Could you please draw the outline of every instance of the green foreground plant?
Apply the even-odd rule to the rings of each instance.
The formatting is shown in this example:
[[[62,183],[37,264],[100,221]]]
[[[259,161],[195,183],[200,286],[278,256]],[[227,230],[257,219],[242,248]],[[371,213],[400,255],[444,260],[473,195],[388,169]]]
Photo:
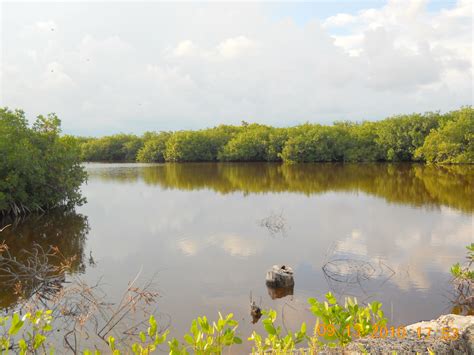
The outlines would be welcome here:
[[[275,326],[274,322],[275,322],[277,316],[277,312],[273,310],[263,311],[263,313],[266,317],[262,322],[268,335],[264,338],[254,330],[253,334],[247,339],[254,342],[254,346],[252,348],[252,354],[262,354],[268,351],[272,351],[272,353],[279,354],[289,353],[295,349],[296,345],[302,342],[306,337],[306,324],[303,322],[298,332],[294,333],[290,332],[284,336],[281,334],[282,330],[281,326]]]
[[[327,301],[321,302],[311,297],[308,301],[311,306],[311,311],[317,318],[317,322],[311,343],[314,347],[315,342],[313,341],[315,336],[321,337],[327,341],[327,345],[332,347],[337,345],[344,346],[353,340],[354,335],[359,338],[364,337],[372,333],[375,327],[377,329],[385,325],[387,321],[382,310],[382,305],[379,301],[370,303],[366,306],[359,305],[356,298],[346,298],[343,306],[339,305],[333,294],[329,292],[325,295]]]
[[[33,313],[28,312],[21,317],[18,313],[14,313],[12,316],[0,317],[0,328],[2,332],[0,336],[0,355],[8,354],[9,352],[22,354],[36,353],[39,349],[41,353],[54,352],[54,348],[50,344],[46,344],[49,333],[53,330],[52,325],[53,318],[51,310],[38,310]],[[16,343],[13,340],[15,336],[20,334],[20,337]]]
[[[467,252],[467,262],[462,266],[459,262],[453,265],[450,270],[452,275],[455,279],[464,280],[469,280],[474,281],[474,270],[472,270],[472,265],[474,262],[474,243],[472,243],[468,246],[466,246]]]
[[[462,264],[458,262],[451,267],[451,273],[453,277],[452,282],[455,288],[455,296],[453,313],[474,314],[474,271],[472,267],[474,263],[474,243],[472,243],[466,247],[467,253],[466,261]]]
[[[158,325],[153,315],[149,316],[149,326],[146,333],[142,331],[139,334],[140,342],[132,344],[131,349],[133,353],[137,355],[141,354],[143,355],[147,355],[153,352],[157,349],[157,346],[165,342],[169,331],[167,330],[161,334],[158,329]],[[116,342],[114,337],[110,336],[108,339],[109,348],[114,355],[120,355],[121,351],[116,348]],[[91,355],[91,352],[85,352],[84,355]]]
[[[254,331],[248,339],[252,344],[252,354],[264,354],[314,353],[325,346],[333,347],[340,346],[344,347],[354,339],[369,335],[375,327],[380,327],[386,324],[381,304],[377,301],[364,306],[358,304],[356,299],[346,297],[344,305],[340,305],[331,293],[326,293],[326,301],[321,302],[314,298],[308,300],[311,311],[316,317],[313,334],[307,334],[307,323],[302,323],[297,332],[284,331],[281,326],[276,325],[277,314],[275,310],[264,310],[262,323],[265,331],[264,336]],[[0,319],[0,355],[11,352],[23,354],[38,354],[55,353],[49,337],[53,329],[52,325],[53,319],[51,310],[39,310],[34,313],[27,313],[22,317],[17,313]],[[197,354],[222,354],[225,349],[235,345],[242,344],[242,340],[236,334],[238,323],[233,317],[233,313],[223,316],[220,312],[217,321],[210,321],[204,316],[193,320],[189,332],[184,335],[183,341],[173,338],[167,342],[169,354],[174,355]],[[113,336],[107,337],[108,353],[116,355],[126,354],[147,355],[156,351],[159,345],[166,343],[169,331],[160,331],[155,318],[150,315],[147,330],[139,332],[138,339],[129,346],[118,344]],[[82,350],[83,355],[101,355],[101,350]],[[309,344],[305,350],[296,347],[305,341]]]
[[[191,325],[190,332],[184,335],[185,344],[180,344],[178,340],[175,338],[168,342],[171,355],[187,354],[191,351],[197,354],[221,354],[224,348],[232,346],[234,344],[241,344],[242,340],[234,334],[238,326],[238,322],[233,318],[233,314],[229,314],[223,317],[220,312],[218,321],[211,324],[205,316],[193,320]]]

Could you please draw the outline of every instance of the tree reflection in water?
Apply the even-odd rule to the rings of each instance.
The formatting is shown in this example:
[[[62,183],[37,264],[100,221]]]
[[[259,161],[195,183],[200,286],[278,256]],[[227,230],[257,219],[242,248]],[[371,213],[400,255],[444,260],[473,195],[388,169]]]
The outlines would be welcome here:
[[[139,169],[135,165],[122,167],[117,169],[90,169],[89,173],[95,178],[123,183],[143,180],[146,184],[159,186],[166,189],[194,190],[209,189],[224,194],[240,191],[244,193],[289,192],[311,195],[335,191],[348,191],[361,192],[383,198],[388,202],[433,207],[447,206],[466,213],[474,212],[474,199],[465,197],[474,195],[474,165],[434,166],[407,163],[393,164],[380,163],[354,164],[330,163],[308,164],[248,163],[190,163],[182,164],[166,163],[168,164],[146,165]]]
[[[86,238],[89,228],[87,217],[72,211],[56,210],[43,215],[31,215],[20,220],[13,220],[5,219],[0,222],[0,227],[8,226],[0,235],[0,240],[9,249],[2,252],[0,259],[0,265],[4,268],[0,272],[0,308],[14,307],[20,299],[27,299],[36,294],[47,299],[51,294],[60,290],[68,272],[74,274],[84,272],[85,268],[84,259],[84,249]]]

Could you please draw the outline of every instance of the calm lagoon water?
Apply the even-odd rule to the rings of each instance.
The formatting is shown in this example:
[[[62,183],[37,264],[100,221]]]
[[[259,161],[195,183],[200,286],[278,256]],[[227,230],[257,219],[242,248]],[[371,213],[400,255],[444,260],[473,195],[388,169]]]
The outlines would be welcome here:
[[[240,322],[240,334],[247,335],[260,324],[252,325],[249,310],[249,294],[264,308],[271,307],[284,314],[286,326],[291,327],[312,318],[305,306],[307,297],[322,297],[329,290],[338,296],[353,295],[364,301],[381,300],[391,324],[402,324],[435,317],[451,311],[449,275],[450,265],[464,258],[464,246],[473,241],[473,198],[474,166],[437,168],[410,164],[360,164],[356,165],[326,164],[288,165],[255,163],[243,164],[203,163],[154,165],[132,164],[85,164],[90,178],[82,190],[89,203],[76,209],[76,213],[65,215],[54,213],[40,217],[33,217],[5,231],[3,237],[13,250],[27,247],[34,242],[57,245],[68,255],[79,254],[76,269],[87,281],[94,282],[102,277],[109,298],[115,301],[139,271],[141,280],[154,279],[160,294],[157,310],[170,325],[173,335],[181,335],[187,330],[191,319],[204,314],[214,319],[218,312],[233,312]],[[273,300],[265,284],[265,272],[274,264],[289,264],[295,271],[295,294]],[[14,295],[0,293],[0,303],[5,306],[14,301]],[[88,264],[91,254],[97,265]]]

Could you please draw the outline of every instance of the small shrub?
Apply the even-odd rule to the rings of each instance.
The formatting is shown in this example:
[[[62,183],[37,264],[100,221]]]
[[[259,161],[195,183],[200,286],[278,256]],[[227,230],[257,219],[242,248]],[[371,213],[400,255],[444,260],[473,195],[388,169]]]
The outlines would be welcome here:
[[[43,353],[46,353],[46,342],[48,334],[52,331],[52,310],[38,310],[33,313],[27,313],[22,317],[16,312],[12,316],[0,317],[0,329],[2,329],[0,337],[0,354],[8,354],[9,350],[13,350],[22,355],[29,353],[36,353],[37,350],[41,349]],[[20,339],[15,342],[15,335],[21,335]]]
[[[306,324],[303,322],[298,332],[294,333],[289,333],[283,337],[281,326],[275,326],[274,322],[275,322],[277,315],[276,311],[272,310],[265,310],[262,312],[265,317],[262,322],[268,335],[264,338],[256,332],[254,331],[248,340],[255,342],[252,348],[252,354],[262,354],[269,351],[274,354],[286,354],[291,353],[295,349],[296,345],[306,339]]]
[[[241,344],[242,340],[234,334],[238,326],[238,322],[233,319],[233,314],[229,314],[223,317],[220,312],[218,321],[211,324],[205,316],[193,320],[191,325],[190,332],[184,335],[184,339],[187,345],[181,345],[178,340],[174,338],[168,343],[170,348],[170,354],[173,355],[188,354],[188,350],[192,350],[195,354],[221,354],[224,348],[232,346],[234,344]]]
[[[472,314],[474,311],[474,298],[473,294],[474,286],[474,271],[472,268],[474,261],[474,243],[472,243],[466,247],[467,251],[467,260],[464,264],[457,263],[452,266],[450,271],[453,277],[452,282],[455,288],[456,292],[454,303],[455,305],[455,313]]]
[[[373,331],[374,327],[379,327],[385,325],[387,321],[381,308],[382,304],[379,302],[373,302],[364,307],[358,304],[356,298],[346,298],[343,306],[339,305],[336,299],[330,291],[326,296],[327,301],[321,302],[314,298],[307,299],[311,307],[311,311],[317,318],[316,328],[321,322],[324,326],[324,332],[319,332],[315,331],[315,334],[322,337],[331,347],[338,345],[344,346],[352,341],[352,336],[363,337],[368,335]],[[312,344],[316,343],[313,334]]]

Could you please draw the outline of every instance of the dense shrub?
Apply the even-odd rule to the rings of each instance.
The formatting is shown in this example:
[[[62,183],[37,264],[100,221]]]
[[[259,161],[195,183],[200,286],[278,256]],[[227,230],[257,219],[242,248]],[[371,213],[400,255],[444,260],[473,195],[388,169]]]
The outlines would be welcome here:
[[[121,134],[114,135],[98,138],[89,138],[81,145],[82,157],[83,161],[127,161],[134,162],[137,156],[137,152],[143,147],[143,140],[135,135]]]
[[[164,162],[165,160],[166,143],[171,136],[171,133],[167,132],[161,132],[156,134],[153,133],[149,133],[143,137],[146,137],[143,147],[138,151],[137,158],[137,162]]]
[[[343,160],[347,162],[371,162],[384,160],[384,150],[377,142],[377,123],[373,122],[364,122],[360,124],[350,123],[339,123],[335,125],[342,125],[347,132],[346,141],[344,144],[344,156]]]
[[[428,113],[424,115],[417,114],[400,116],[389,118],[382,121],[377,124],[377,137],[375,140],[382,148],[385,154],[384,158],[388,161],[408,161],[413,160],[416,149],[422,146],[426,138],[432,129],[437,128],[439,124],[439,114]]]
[[[69,136],[60,136],[60,121],[54,113],[47,116],[39,116],[31,128],[29,125],[22,110],[13,111],[3,108],[0,112],[0,215],[18,215],[32,211],[45,210],[60,206],[70,207],[83,202],[80,192],[80,185],[86,180],[86,174],[80,163],[80,152],[77,140]]]
[[[221,150],[240,128],[236,127],[222,125],[215,128],[205,130],[193,131],[180,131],[173,133],[166,143],[165,160],[175,162],[200,161],[216,161]]]
[[[255,124],[247,126],[232,138],[223,148],[221,154],[219,154],[219,160],[228,161],[259,161],[276,160],[278,157],[276,153],[274,157],[270,158],[269,154],[270,140],[270,135],[275,129],[271,127]]]
[[[453,112],[448,115],[449,119],[444,121],[438,129],[431,131],[424,141],[423,145],[417,149],[416,156],[421,158],[430,163],[474,163],[474,111],[470,108],[464,108],[460,110]]]
[[[291,162],[323,162],[342,161],[344,157],[344,153],[346,145],[348,132],[343,127],[339,126],[326,126],[305,124],[299,127],[291,133],[289,138],[284,147],[281,155],[284,161]]]
[[[165,157],[166,161],[178,162],[195,161],[213,161],[217,159],[217,155],[215,151],[215,148],[205,131],[180,131],[174,133],[166,143]]]

